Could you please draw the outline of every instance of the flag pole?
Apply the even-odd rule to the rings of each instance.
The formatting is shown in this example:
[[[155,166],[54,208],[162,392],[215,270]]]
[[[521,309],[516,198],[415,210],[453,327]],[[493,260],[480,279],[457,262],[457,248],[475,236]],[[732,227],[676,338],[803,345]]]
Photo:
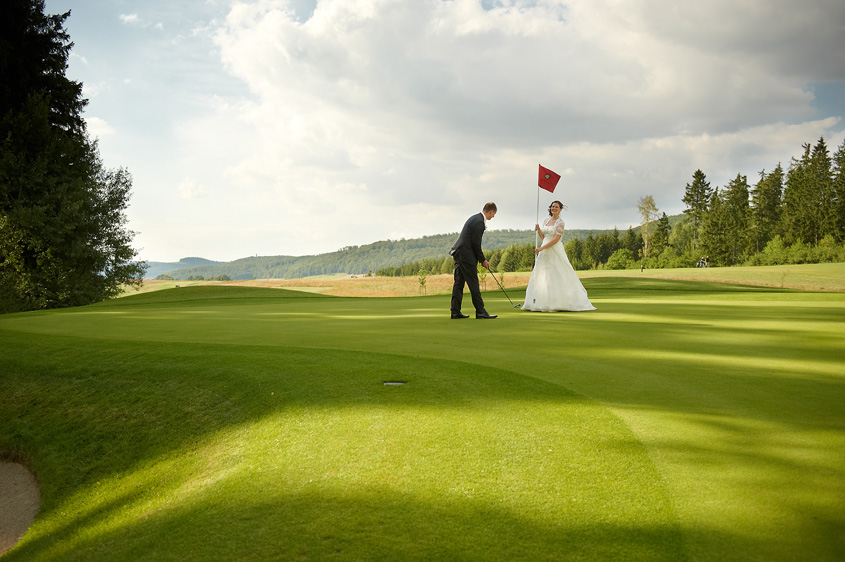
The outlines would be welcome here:
[[[539,208],[540,188],[538,184],[537,193],[537,205],[536,220],[536,224],[539,224]],[[538,233],[535,228],[535,248],[539,247],[539,233]]]

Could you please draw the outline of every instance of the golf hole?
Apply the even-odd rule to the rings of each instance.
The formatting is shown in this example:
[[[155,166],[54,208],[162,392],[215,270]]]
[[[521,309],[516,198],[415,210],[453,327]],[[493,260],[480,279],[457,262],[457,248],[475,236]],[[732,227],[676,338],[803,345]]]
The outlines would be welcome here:
[[[404,381],[385,381],[384,380],[383,385],[388,386],[400,386],[406,384],[406,382]]]

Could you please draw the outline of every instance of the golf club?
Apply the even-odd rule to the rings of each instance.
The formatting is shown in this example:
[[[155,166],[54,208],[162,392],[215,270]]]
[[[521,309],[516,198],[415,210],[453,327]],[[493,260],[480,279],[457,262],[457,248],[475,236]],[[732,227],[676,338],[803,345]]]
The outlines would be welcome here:
[[[499,281],[495,276],[492,271],[488,269],[488,271],[493,278],[501,289],[510,303],[514,308],[519,308],[522,306],[513,303],[507,294],[504,288]]]

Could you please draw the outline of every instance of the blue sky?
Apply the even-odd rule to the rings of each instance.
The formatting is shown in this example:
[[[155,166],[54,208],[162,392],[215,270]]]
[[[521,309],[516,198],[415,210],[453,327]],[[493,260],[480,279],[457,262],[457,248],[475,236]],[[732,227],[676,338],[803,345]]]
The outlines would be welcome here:
[[[832,152],[845,139],[845,3],[839,0],[711,2],[643,1],[349,0],[165,1],[46,0],[48,13],[73,12],[66,26],[75,44],[67,76],[82,81],[89,104],[85,115],[107,167],[128,167],[135,181],[128,217],[142,259],[167,262],[191,255],[224,261],[252,255],[307,255],[383,240],[454,232],[489,199],[500,207],[490,228],[531,229],[536,219],[538,163],[563,175],[555,194],[541,193],[541,207],[558,198],[569,206],[564,215],[568,228],[626,228],[638,221],[636,201],[649,193],[666,214],[681,213],[683,191],[696,169],[702,169],[713,186],[723,186],[739,173],[755,184],[760,171],[784,164],[823,135]]]

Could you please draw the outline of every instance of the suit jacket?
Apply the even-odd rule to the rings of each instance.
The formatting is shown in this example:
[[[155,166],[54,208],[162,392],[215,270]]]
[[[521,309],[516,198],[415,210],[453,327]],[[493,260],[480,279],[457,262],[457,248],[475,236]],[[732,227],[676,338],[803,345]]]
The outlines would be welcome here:
[[[470,264],[474,267],[476,263],[483,263],[485,260],[481,245],[482,239],[485,229],[485,219],[483,213],[479,213],[470,217],[465,223],[458,239],[453,246],[450,253],[455,258],[466,264]]]

